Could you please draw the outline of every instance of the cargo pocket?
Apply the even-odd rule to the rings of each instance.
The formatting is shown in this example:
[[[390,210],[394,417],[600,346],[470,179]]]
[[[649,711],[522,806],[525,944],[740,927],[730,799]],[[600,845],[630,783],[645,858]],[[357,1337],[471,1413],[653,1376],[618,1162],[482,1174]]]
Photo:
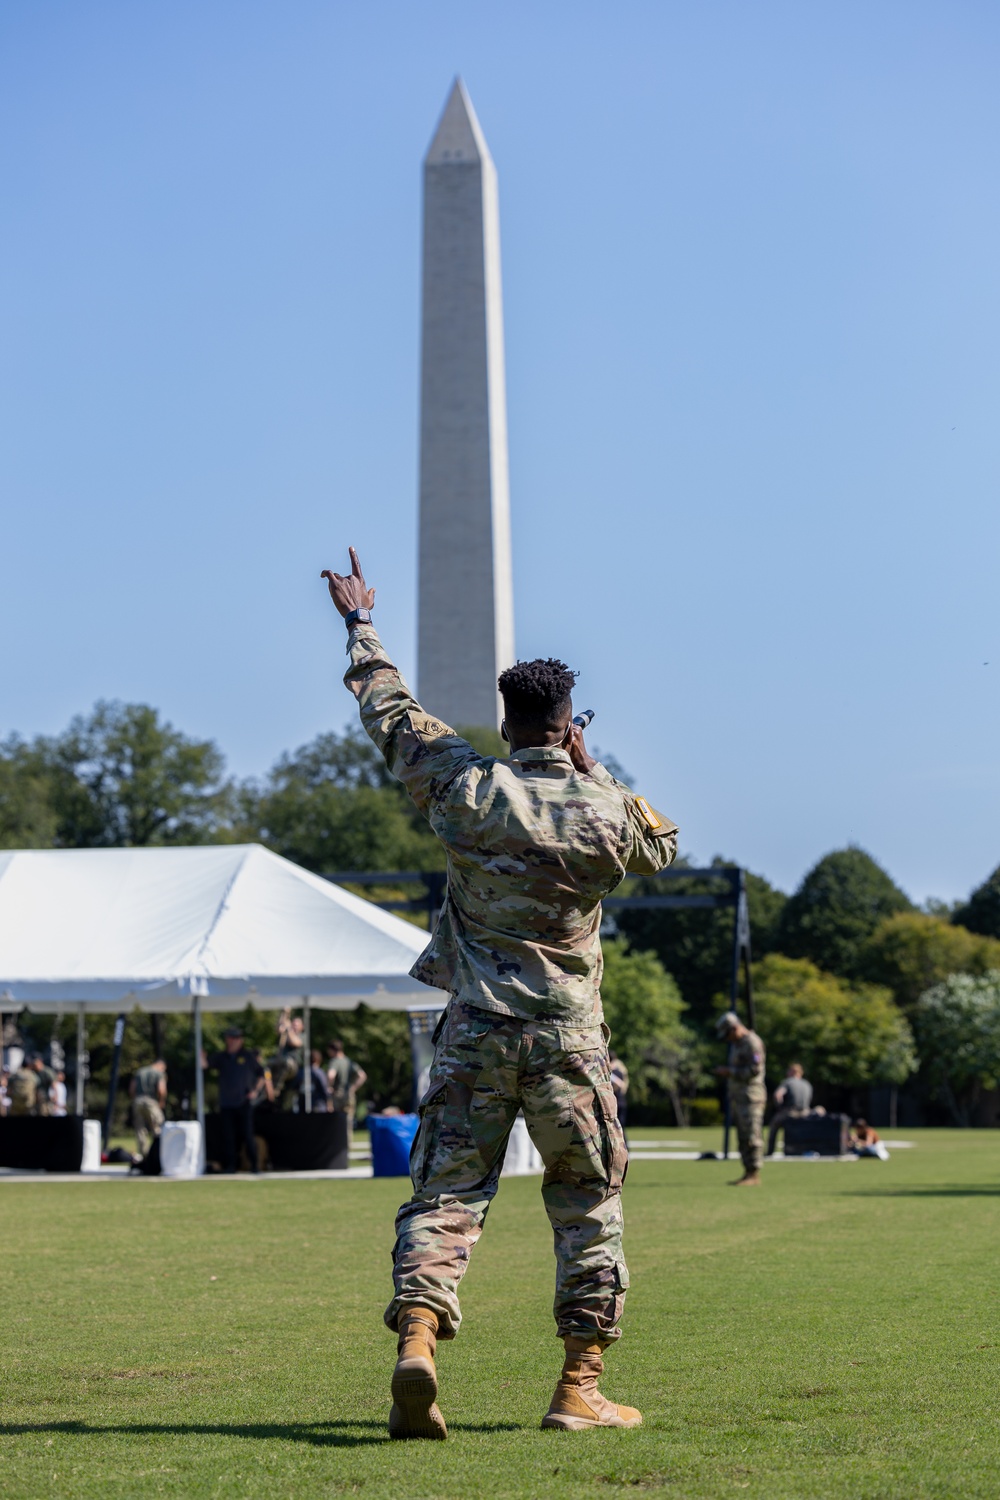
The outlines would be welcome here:
[[[420,1123],[411,1148],[409,1160],[410,1174],[416,1191],[421,1192],[434,1169],[434,1159],[440,1132],[440,1124],[447,1094],[446,1083],[440,1083],[430,1089],[418,1108]]]
[[[614,1094],[610,1086],[602,1085],[595,1089],[595,1112],[597,1116],[601,1140],[601,1151],[609,1191],[620,1191],[626,1176],[628,1164],[628,1154],[618,1116]]]

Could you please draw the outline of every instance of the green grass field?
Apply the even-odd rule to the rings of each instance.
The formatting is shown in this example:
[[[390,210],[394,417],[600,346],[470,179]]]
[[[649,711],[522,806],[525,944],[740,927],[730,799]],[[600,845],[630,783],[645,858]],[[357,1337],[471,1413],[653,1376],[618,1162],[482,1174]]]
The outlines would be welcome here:
[[[567,1434],[538,1430],[561,1358],[551,1321],[552,1254],[536,1178],[505,1181],[465,1283],[463,1332],[440,1356],[441,1404],[453,1435],[447,1444],[390,1444],[385,1429],[394,1340],[381,1324],[400,1181],[0,1182],[4,1227],[0,1487],[4,1496],[435,1497],[609,1497],[619,1494],[869,1500],[996,1496],[1000,1491],[998,1274],[1000,1133],[920,1131],[889,1163],[772,1165],[761,1191],[731,1191],[732,1164],[633,1161],[626,1187],[626,1242],[632,1277],[624,1340],[609,1356],[605,1392],[644,1410],[641,1431]]]

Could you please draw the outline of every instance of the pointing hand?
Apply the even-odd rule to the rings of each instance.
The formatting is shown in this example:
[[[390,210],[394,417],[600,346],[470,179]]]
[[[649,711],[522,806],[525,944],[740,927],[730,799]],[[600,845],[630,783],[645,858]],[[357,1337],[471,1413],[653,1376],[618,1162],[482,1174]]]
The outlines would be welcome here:
[[[345,617],[354,609],[370,609],[374,606],[375,590],[367,587],[356,551],[353,547],[349,549],[352,567],[351,574],[345,577],[329,570],[324,570],[320,576],[327,579],[330,594],[334,604],[341,616]]]

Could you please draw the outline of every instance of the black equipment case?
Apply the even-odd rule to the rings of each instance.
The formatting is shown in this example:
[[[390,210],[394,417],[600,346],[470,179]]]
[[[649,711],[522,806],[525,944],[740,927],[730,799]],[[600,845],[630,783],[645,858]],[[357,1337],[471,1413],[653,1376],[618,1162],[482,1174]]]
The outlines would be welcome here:
[[[784,1127],[784,1155],[789,1156],[802,1156],[808,1154],[833,1157],[847,1155],[849,1151],[850,1118],[846,1115],[829,1113],[820,1115],[812,1113],[803,1117],[786,1120]]]

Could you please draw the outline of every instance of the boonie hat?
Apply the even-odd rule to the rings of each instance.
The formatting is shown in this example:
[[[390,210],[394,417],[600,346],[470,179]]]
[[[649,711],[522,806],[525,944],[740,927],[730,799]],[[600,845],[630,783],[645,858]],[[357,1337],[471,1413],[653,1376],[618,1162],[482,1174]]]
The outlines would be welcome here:
[[[741,1024],[739,1017],[735,1012],[730,1010],[721,1015],[718,1019],[716,1023],[715,1029],[717,1037],[722,1038],[733,1028]]]

